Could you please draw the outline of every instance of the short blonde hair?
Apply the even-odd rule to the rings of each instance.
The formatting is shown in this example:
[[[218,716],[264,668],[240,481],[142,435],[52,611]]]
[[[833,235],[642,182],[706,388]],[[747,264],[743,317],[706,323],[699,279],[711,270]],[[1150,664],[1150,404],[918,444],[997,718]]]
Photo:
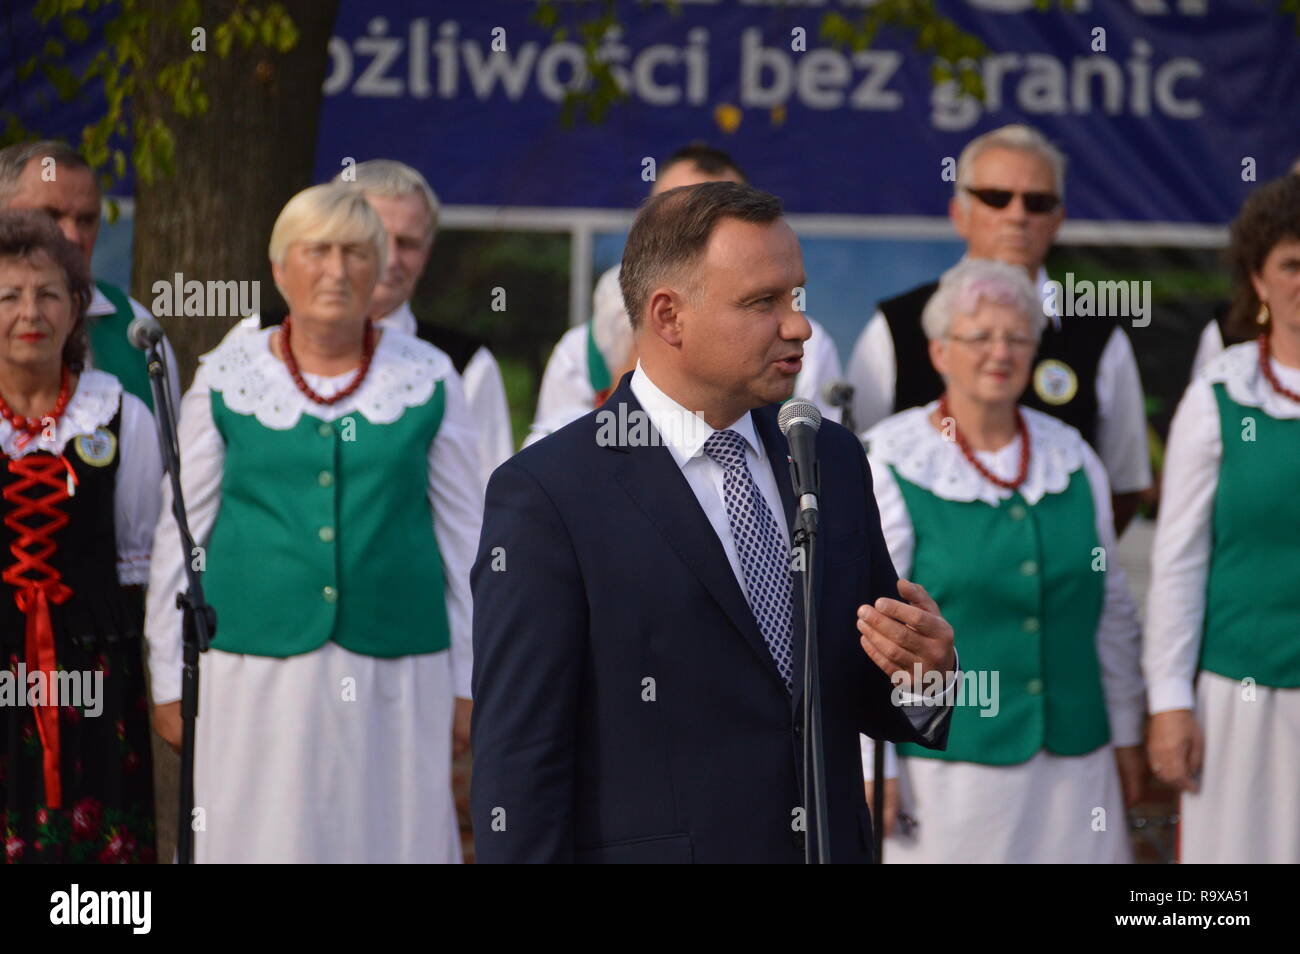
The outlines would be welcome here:
[[[294,242],[310,240],[323,240],[342,243],[367,242],[375,246],[380,274],[386,265],[387,237],[382,221],[359,190],[349,185],[331,182],[307,188],[293,196],[281,211],[273,227],[269,244],[269,258],[277,265],[282,265],[289,246]]]
[[[1027,316],[1034,339],[1040,339],[1047,319],[1041,301],[1036,295],[1024,268],[987,259],[965,258],[943,274],[937,289],[925,305],[922,315],[922,326],[928,340],[938,340],[948,336],[954,318],[960,314],[975,314],[982,300],[1014,308]]]

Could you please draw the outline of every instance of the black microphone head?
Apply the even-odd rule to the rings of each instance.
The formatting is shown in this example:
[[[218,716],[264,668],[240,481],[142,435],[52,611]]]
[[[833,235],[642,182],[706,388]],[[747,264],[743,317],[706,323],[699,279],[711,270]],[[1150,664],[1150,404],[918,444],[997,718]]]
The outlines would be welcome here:
[[[134,318],[128,326],[127,337],[132,346],[143,351],[158,343],[165,335],[159,322],[151,316],[140,315]]]
[[[827,381],[823,389],[822,398],[827,404],[836,407],[842,407],[848,405],[854,396],[855,390],[853,386],[847,382],[838,380]]]
[[[822,414],[815,404],[803,398],[792,398],[783,405],[778,414],[778,425],[783,435],[789,436],[790,428],[798,424],[808,425],[814,432],[818,431],[822,422]]]

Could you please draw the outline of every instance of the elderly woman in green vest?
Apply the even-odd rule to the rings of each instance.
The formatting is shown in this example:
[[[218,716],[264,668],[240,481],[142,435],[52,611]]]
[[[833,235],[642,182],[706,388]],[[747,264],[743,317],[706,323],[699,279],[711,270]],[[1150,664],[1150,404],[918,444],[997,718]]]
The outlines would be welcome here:
[[[182,555],[168,497],[158,526],[147,623],[158,731],[174,744],[179,740],[180,620],[175,604],[185,558],[204,569],[205,591],[218,616],[213,649],[203,657],[196,754],[196,805],[204,809],[204,827],[196,833],[196,860],[212,862],[451,862],[461,858],[450,777],[454,700],[468,700],[471,663],[469,573],[482,520],[476,437],[457,377],[447,356],[412,335],[374,327],[368,316],[387,245],[382,223],[360,192],[344,183],[311,187],[292,198],[278,217],[269,242],[273,273],[290,311],[282,325],[230,337],[204,358],[182,405],[179,436],[188,519],[201,552]]]
[[[899,745],[894,793],[900,822],[886,844],[885,859],[892,862],[1131,862],[1125,812],[1140,796],[1143,706],[1136,613],[1117,566],[1106,469],[1077,431],[1053,417],[1018,406],[1045,318],[1025,271],[1003,263],[967,258],[946,273],[922,315],[932,360],[947,386],[940,400],[890,416],[865,434],[885,538],[899,574],[924,578],[958,633],[962,671],[948,746],[943,752]],[[871,744],[864,738],[864,763],[871,778]]]
[[[1232,228],[1230,250],[1235,294],[1230,318],[1243,338],[1253,325],[1255,338],[1228,348],[1201,368],[1187,388],[1172,423],[1165,462],[1161,508],[1153,551],[1144,664],[1152,712],[1148,749],[1154,774],[1181,791],[1180,861],[1191,863],[1300,863],[1300,539],[1300,209],[1300,175],[1263,185],[1249,198]]]

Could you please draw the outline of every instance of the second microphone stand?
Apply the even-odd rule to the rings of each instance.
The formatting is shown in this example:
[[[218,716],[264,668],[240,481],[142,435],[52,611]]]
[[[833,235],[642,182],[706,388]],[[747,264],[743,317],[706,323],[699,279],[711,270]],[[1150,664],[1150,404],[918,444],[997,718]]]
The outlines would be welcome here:
[[[180,463],[176,432],[176,417],[167,383],[167,371],[158,339],[147,349],[147,366],[154,402],[160,449],[171,487],[173,514],[179,530],[182,548],[182,563],[187,579],[187,591],[177,594],[177,605],[182,611],[183,652],[181,713],[182,717],[182,735],[177,844],[177,857],[179,865],[193,862],[194,745],[199,693],[199,654],[208,650],[216,630],[216,613],[205,601],[199,572],[194,568],[193,557],[197,551],[188,524],[180,478]]]

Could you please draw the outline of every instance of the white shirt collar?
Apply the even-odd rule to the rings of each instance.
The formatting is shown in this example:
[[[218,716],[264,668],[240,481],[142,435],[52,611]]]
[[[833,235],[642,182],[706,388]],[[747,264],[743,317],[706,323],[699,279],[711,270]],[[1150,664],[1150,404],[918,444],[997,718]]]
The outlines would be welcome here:
[[[116,308],[96,284],[92,284],[92,296],[87,311],[87,316],[98,317],[115,313]]]
[[[707,423],[699,412],[690,411],[663,392],[650,378],[638,361],[630,382],[630,388],[660,436],[661,441],[669,450],[679,467],[684,467],[687,462],[703,453],[704,444],[718,430]],[[761,460],[765,457],[763,447],[754,427],[752,414],[747,413],[724,430],[733,430],[746,441],[750,450]]]
[[[410,307],[409,301],[403,303],[389,313],[376,321],[376,325],[402,332],[409,335],[416,335],[417,321]]]

